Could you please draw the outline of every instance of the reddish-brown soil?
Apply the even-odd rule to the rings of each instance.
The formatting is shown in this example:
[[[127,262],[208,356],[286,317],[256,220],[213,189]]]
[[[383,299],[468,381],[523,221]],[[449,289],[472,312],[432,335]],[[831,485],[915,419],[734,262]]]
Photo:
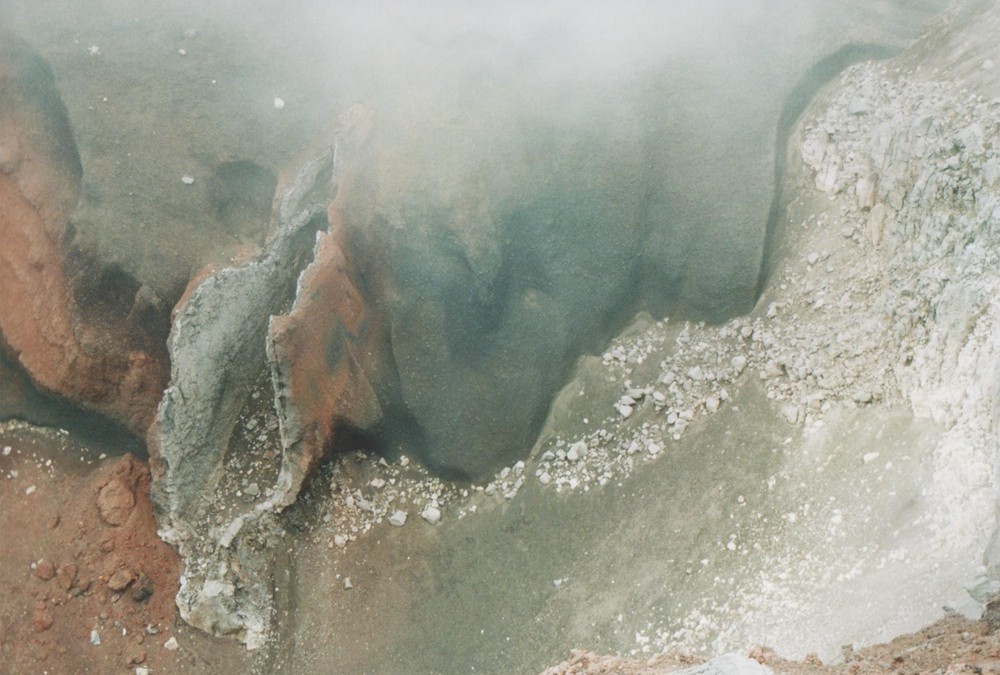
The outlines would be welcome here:
[[[915,633],[901,636],[890,642],[854,651],[846,646],[841,662],[835,665],[826,665],[812,655],[798,662],[783,659],[768,648],[755,648],[747,655],[782,675],[815,675],[834,673],[839,675],[918,674],[1000,673],[1000,633],[990,631],[986,621],[970,619],[953,614]],[[652,675],[668,673],[702,662],[703,658],[674,654],[659,655],[643,660],[598,655],[575,649],[565,661],[546,670],[544,675]]]
[[[97,459],[87,450],[72,448],[70,457],[58,456],[71,448],[59,434],[17,429],[0,433],[0,540],[3,544],[3,560],[0,569],[0,671],[16,673],[41,672],[129,672],[138,664],[146,664],[154,673],[173,670],[177,653],[162,646],[174,633],[175,612],[174,599],[178,586],[179,561],[173,550],[158,539],[148,492],[149,468],[131,456]],[[100,638],[100,645],[92,644],[92,633]]]

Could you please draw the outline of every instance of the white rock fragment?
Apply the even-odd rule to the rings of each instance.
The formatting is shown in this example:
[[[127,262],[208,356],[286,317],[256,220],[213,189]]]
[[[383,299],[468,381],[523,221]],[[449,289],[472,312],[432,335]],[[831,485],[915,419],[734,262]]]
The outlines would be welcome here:
[[[181,48],[179,49],[178,50],[178,54],[181,56],[185,56],[188,54],[187,53],[186,49],[182,48]]]
[[[285,105],[285,101],[281,98],[276,97],[273,101],[273,105],[275,109],[280,110],[284,109]]]
[[[865,464],[869,463],[873,461],[879,457],[880,453],[876,452],[870,452],[865,454],[864,454],[862,459]]]
[[[588,449],[587,443],[584,441],[577,441],[571,445],[566,454],[566,459],[571,462],[575,462],[586,456]]]
[[[93,56],[97,56],[101,55],[101,51],[100,48],[96,45],[91,45],[88,49],[89,54]]]
[[[730,362],[737,374],[742,373],[745,369],[747,365],[747,358],[741,355],[733,356]]]
[[[619,403],[616,405],[616,409],[623,418],[627,418],[631,416],[633,412],[633,407]]]
[[[347,543],[347,537],[341,534],[336,534],[333,540],[335,545],[341,548],[345,547]]]
[[[353,585],[350,577],[345,577],[343,581],[343,588],[346,590],[352,589]]]
[[[797,424],[799,417],[799,407],[793,404],[788,404],[782,407],[781,412],[785,419],[791,424]]]
[[[36,486],[34,485],[30,485],[32,486],[27,487],[25,491],[25,495],[30,495],[34,493],[36,490]]]
[[[547,471],[543,471],[538,477],[539,481],[542,485],[549,485],[552,479],[551,475]]]
[[[397,527],[401,527],[405,524],[407,517],[407,512],[402,510],[397,510],[388,519],[390,524]]]
[[[869,110],[869,104],[863,97],[855,97],[848,103],[848,112],[852,115],[859,115],[867,113]]]
[[[148,667],[144,666],[137,666],[134,671],[134,675],[150,675],[150,671]]]
[[[873,400],[873,396],[872,392],[866,389],[861,389],[856,391],[852,397],[853,401],[859,404],[865,404],[869,403]]]
[[[175,651],[179,648],[179,644],[176,638],[172,636],[164,642],[163,647],[169,651]]]
[[[90,643],[95,646],[100,646],[102,642],[101,641],[100,635],[97,629],[92,629],[90,633]]]
[[[433,525],[437,524],[440,520],[442,515],[440,509],[433,505],[427,505],[421,513],[421,517],[430,524]]]
[[[194,184],[195,180],[192,176],[186,175],[185,175],[181,177],[181,181],[184,185],[188,185],[189,186]]]

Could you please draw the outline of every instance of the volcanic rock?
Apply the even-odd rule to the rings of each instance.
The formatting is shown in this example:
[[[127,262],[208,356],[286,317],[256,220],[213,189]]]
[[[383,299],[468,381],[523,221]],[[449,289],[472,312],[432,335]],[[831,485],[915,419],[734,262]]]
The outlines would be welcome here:
[[[101,516],[106,523],[113,526],[121,526],[126,522],[135,504],[135,498],[131,489],[119,478],[114,478],[102,487],[99,492],[97,502]]]
[[[124,590],[131,584],[134,579],[133,573],[125,569],[119,569],[114,572],[108,580],[108,587],[113,591],[119,592]]]
[[[338,176],[338,195],[327,210],[328,232],[318,232],[314,258],[299,279],[296,300],[289,314],[272,318],[268,331],[268,352],[279,411],[285,457],[282,468],[290,483],[285,489],[284,505],[294,500],[304,480],[323,457],[335,432],[340,428],[370,429],[382,418],[382,406],[375,388],[384,380],[389,357],[388,340],[384,318],[373,311],[374,298],[365,296],[373,281],[369,277],[368,286],[360,284],[360,271],[345,228],[345,220],[364,205],[348,199],[353,187],[353,174],[348,170]],[[363,144],[367,131],[365,122],[358,119],[338,150],[346,154]]]
[[[38,578],[44,581],[48,581],[54,578],[55,574],[55,567],[51,562],[45,559],[41,559],[36,565],[34,571],[34,575]]]
[[[167,376],[166,355],[149,318],[159,310],[155,296],[122,273],[102,268],[72,246],[74,229],[69,219],[79,197],[82,169],[65,108],[59,98],[50,68],[21,41],[5,33],[0,34],[0,238],[5,243],[0,250],[0,332],[4,349],[41,390],[62,396],[85,408],[101,413],[141,435],[151,422]]]

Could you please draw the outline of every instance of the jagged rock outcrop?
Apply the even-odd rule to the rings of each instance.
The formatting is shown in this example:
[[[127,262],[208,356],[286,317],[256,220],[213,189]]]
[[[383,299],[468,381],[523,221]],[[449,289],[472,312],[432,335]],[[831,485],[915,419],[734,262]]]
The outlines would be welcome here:
[[[103,269],[72,247],[73,229],[69,219],[79,197],[82,168],[67,115],[59,97],[50,68],[26,44],[7,33],[0,33],[0,241],[0,332],[5,350],[42,391],[59,395],[87,409],[101,413],[141,435],[151,422],[167,376],[166,354],[157,337],[155,316],[163,311],[157,298],[141,285],[114,270]]]
[[[252,387],[265,367],[265,340],[270,317],[281,312],[292,300],[296,278],[311,253],[316,228],[323,227],[329,196],[332,153],[326,152],[303,166],[275,202],[271,232],[260,252],[197,276],[175,312],[169,343],[172,365],[171,379],[148,437],[154,473],[153,497],[160,511],[161,537],[177,546],[186,563],[177,600],[181,615],[190,624],[216,634],[236,634],[250,646],[261,645],[270,621],[271,591],[265,582],[271,560],[263,551],[277,505],[288,505],[296,496],[282,487],[291,483],[282,474],[264,502],[248,506],[228,502],[227,463],[240,460],[230,455],[250,453],[252,449],[231,443],[238,418],[250,398]]]

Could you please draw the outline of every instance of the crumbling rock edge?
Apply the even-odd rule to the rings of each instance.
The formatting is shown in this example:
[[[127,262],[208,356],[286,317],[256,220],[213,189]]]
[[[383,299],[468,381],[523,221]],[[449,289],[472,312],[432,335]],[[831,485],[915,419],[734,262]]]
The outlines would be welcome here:
[[[0,345],[28,374],[37,388],[112,419],[140,437],[148,429],[167,378],[167,356],[155,328],[163,308],[153,292],[135,283],[135,288],[113,289],[125,295],[109,302],[108,289],[100,287],[107,272],[74,248],[71,214],[80,196],[82,168],[69,120],[49,66],[22,41],[0,30],[0,240]]]
[[[364,142],[364,115],[356,110],[347,117],[333,146],[299,168],[275,202],[271,227],[262,251],[254,259],[198,276],[176,310],[168,347],[175,367],[148,437],[155,479],[153,495],[160,510],[160,536],[177,547],[186,564],[176,602],[185,621],[212,634],[236,636],[252,649],[264,645],[270,628],[273,600],[270,584],[274,542],[283,534],[278,514],[295,501],[307,476],[323,457],[333,433],[343,424],[364,429],[380,419],[380,405],[366,373],[378,371],[384,335],[352,278],[353,271],[339,215],[340,202],[351,183],[340,158],[352,143]],[[279,459],[236,457],[253,451],[233,440],[238,418],[261,394],[255,383],[267,375],[282,448]],[[232,498],[227,481],[237,472],[229,468],[230,463],[253,462],[274,480],[249,506]]]

